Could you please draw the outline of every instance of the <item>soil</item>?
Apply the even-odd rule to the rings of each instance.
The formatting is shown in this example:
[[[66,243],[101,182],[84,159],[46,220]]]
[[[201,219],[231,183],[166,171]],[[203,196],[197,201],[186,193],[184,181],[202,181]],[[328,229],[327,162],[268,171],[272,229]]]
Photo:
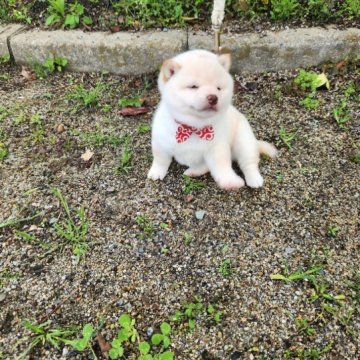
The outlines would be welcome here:
[[[0,141],[10,153],[0,163],[0,353],[2,359],[11,359],[24,351],[35,336],[21,324],[26,318],[37,324],[51,320],[50,328],[90,324],[110,342],[120,329],[117,320],[124,312],[134,317],[141,340],[148,340],[164,320],[172,324],[171,349],[177,359],[244,359],[311,358],[356,359],[359,355],[359,261],[359,161],[353,157],[359,153],[359,79],[355,64],[345,63],[314,70],[319,73],[324,70],[330,82],[330,90],[318,89],[319,108],[310,111],[299,104],[306,94],[292,83],[297,71],[270,73],[245,77],[235,73],[235,105],[247,115],[257,137],[275,143],[280,151],[275,161],[263,158],[260,167],[266,183],[259,191],[248,188],[230,192],[220,190],[209,175],[199,178],[206,186],[186,194],[182,166],[173,162],[164,182],[152,182],[145,178],[151,163],[150,131],[139,131],[139,125],[149,125],[159,96],[156,87],[156,75],[126,78],[107,74],[54,74],[43,80],[27,81],[15,65],[0,65]],[[66,211],[53,193],[54,188],[59,189],[69,204],[72,217],[80,224],[74,210],[83,206],[89,223],[86,239],[89,248],[78,262],[71,245],[55,229],[67,219]],[[222,314],[219,323],[203,311],[197,316],[195,329],[190,332],[187,319],[171,322],[168,317],[192,302],[214,305]],[[37,359],[94,358],[90,351],[78,352],[63,344],[57,349],[47,343],[33,349],[26,358]],[[82,84],[87,90],[99,83],[107,85],[95,104],[75,111],[74,104],[66,95]],[[358,92],[347,99],[347,107],[351,120],[342,128],[336,124],[332,113],[352,81]],[[120,115],[119,98],[142,97],[147,113],[130,117]],[[303,272],[315,268],[316,283],[324,285],[321,291],[308,279],[285,281],[271,279],[271,275]],[[288,148],[279,135],[280,127],[297,134]],[[131,155],[128,168],[120,167],[126,141]],[[127,343],[124,357],[129,359],[138,354],[134,345]],[[98,358],[104,358],[96,340],[90,341]],[[306,320],[313,331],[308,332],[299,326],[299,320]],[[87,148],[94,153],[89,159],[81,159]]]

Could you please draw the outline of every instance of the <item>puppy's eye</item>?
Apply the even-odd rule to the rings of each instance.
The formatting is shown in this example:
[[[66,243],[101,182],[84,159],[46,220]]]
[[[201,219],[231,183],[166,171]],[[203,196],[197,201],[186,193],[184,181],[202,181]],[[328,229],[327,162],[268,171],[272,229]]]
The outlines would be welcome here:
[[[217,90],[220,91],[221,91],[221,87],[217,87]]]
[[[192,89],[196,89],[200,88],[196,85],[191,85],[189,86],[188,87],[188,88]]]

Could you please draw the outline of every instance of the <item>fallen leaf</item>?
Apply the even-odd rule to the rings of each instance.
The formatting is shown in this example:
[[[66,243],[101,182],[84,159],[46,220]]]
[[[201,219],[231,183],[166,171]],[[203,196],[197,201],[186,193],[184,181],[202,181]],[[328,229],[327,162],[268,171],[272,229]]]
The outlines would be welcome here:
[[[115,26],[111,26],[110,29],[111,33],[115,33],[120,31],[120,26],[118,25],[113,25]]]
[[[344,60],[342,61],[341,61],[336,64],[336,68],[339,69],[346,65],[347,63],[348,62]]]
[[[96,339],[98,342],[102,354],[107,360],[108,356],[108,352],[111,348],[111,344],[105,340],[105,338],[100,334],[99,333],[96,337]]]
[[[325,74],[326,73],[322,73],[317,76],[316,81],[315,88],[319,88],[323,86],[325,86],[329,91],[330,85],[329,80],[327,78]]]
[[[145,107],[125,107],[119,111],[120,114],[124,116],[135,116],[137,115],[146,113],[150,111],[150,109]]]
[[[35,225],[31,225],[29,228],[29,231],[34,231],[38,229],[39,228]]]
[[[92,157],[94,154],[91,150],[87,149],[86,148],[85,154],[84,152],[81,156],[81,159],[85,161],[89,161]]]
[[[36,75],[33,73],[31,71],[27,66],[22,65],[21,68],[21,74],[26,80],[31,81],[36,80]]]

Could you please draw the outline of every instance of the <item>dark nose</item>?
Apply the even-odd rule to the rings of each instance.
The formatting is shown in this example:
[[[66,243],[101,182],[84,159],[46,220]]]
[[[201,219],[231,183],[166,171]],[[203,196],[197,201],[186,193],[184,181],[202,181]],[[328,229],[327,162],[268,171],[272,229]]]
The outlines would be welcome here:
[[[212,106],[217,104],[218,100],[218,97],[215,95],[208,95],[207,98],[209,105],[213,105]]]

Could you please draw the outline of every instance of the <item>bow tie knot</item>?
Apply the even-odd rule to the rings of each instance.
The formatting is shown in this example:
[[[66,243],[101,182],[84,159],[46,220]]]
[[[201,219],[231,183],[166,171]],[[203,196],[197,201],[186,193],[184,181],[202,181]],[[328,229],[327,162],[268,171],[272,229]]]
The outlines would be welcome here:
[[[180,124],[177,129],[176,133],[176,137],[177,143],[181,143],[184,142],[190,138],[190,137],[193,133],[200,137],[201,138],[208,141],[212,140],[214,137],[214,131],[213,126],[209,125],[199,129],[199,128],[194,127],[184,124]]]

